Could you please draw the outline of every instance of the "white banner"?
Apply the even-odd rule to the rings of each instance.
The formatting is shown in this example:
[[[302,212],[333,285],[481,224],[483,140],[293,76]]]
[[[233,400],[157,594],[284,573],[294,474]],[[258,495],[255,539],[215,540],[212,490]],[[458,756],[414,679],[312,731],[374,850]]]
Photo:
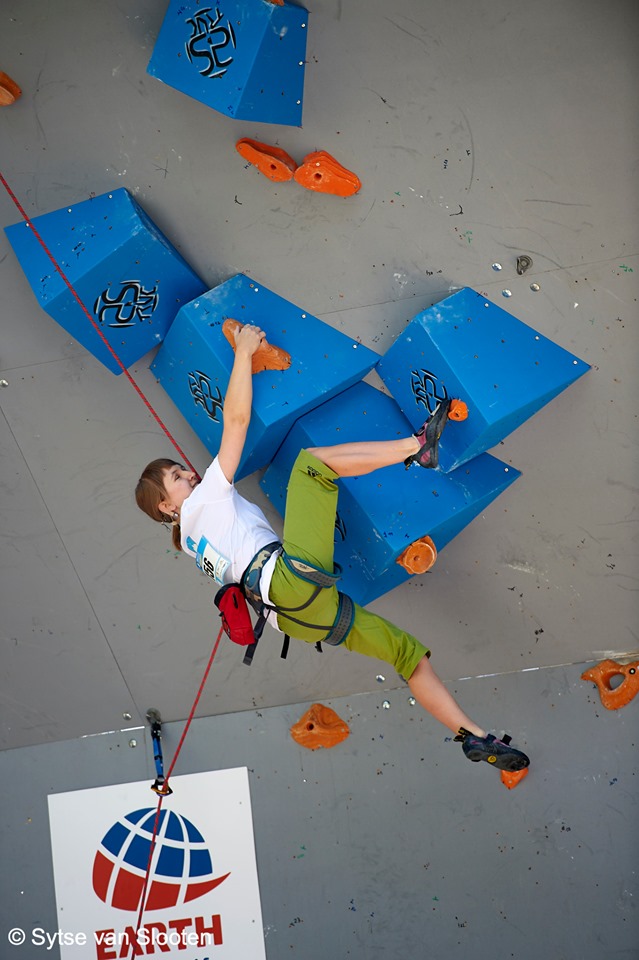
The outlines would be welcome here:
[[[172,795],[164,798],[158,820],[158,827],[142,922],[136,940],[135,933],[157,812],[157,799],[148,781],[49,795],[49,813],[59,930],[50,932],[37,927],[29,934],[32,944],[46,948],[59,943],[62,960],[112,960],[149,956],[180,960],[265,960],[265,953],[247,768],[238,768],[171,778]]]

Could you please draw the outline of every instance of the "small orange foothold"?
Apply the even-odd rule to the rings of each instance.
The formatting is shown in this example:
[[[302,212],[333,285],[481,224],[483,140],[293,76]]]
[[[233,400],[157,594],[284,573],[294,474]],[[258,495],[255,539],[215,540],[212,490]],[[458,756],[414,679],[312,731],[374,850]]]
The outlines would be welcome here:
[[[410,544],[395,561],[411,574],[422,574],[430,570],[436,561],[437,557],[437,551],[434,543],[431,537],[425,536]]]
[[[468,418],[468,408],[466,403],[459,399],[453,399],[449,408],[448,418],[459,422]]]
[[[291,727],[291,735],[296,742],[309,749],[314,750],[321,747],[330,748],[341,742],[349,736],[350,731],[348,726],[337,714],[333,709],[315,702],[296,724]]]
[[[291,357],[288,352],[263,340],[258,349],[252,357],[252,373],[254,374],[268,370],[287,370],[291,364]],[[238,321],[228,318],[223,322],[222,331],[235,352],[235,335],[244,325]]]
[[[21,96],[22,92],[19,86],[5,73],[0,71],[0,106],[4,106],[12,104]]]
[[[268,145],[248,138],[243,138],[236,142],[236,149],[244,159],[255,166],[262,173],[273,181],[278,182],[288,181],[292,179],[297,166],[293,158],[283,150],[277,147]]]
[[[501,770],[501,781],[509,790],[513,789],[528,775],[529,767],[526,767],[517,771],[511,771]]]
[[[340,165],[331,155],[324,151],[317,151],[307,155],[302,163],[295,172],[294,179],[302,186],[313,191],[329,193],[343,197],[350,196],[358,192],[361,187],[361,182],[357,175]]]
[[[601,701],[604,707],[611,710],[619,709],[628,704],[636,695],[639,691],[639,661],[635,661],[625,664],[621,664],[611,659],[605,659],[594,667],[587,670],[581,675],[581,679],[593,681],[599,689]],[[620,675],[624,678],[622,682],[613,689],[610,684],[612,678]]]

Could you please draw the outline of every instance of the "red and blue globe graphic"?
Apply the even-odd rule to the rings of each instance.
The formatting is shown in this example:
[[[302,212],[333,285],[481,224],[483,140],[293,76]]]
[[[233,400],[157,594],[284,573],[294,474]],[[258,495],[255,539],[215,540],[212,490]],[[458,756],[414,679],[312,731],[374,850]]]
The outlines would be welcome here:
[[[145,910],[164,909],[188,903],[204,895],[222,883],[230,874],[214,877],[211,857],[202,834],[186,817],[172,810],[161,810],[159,814],[152,869],[149,879]],[[157,808],[143,808],[127,814],[111,826],[102,840],[95,856],[93,868],[93,889],[100,900],[112,907],[128,911],[136,911],[140,907],[157,813]]]

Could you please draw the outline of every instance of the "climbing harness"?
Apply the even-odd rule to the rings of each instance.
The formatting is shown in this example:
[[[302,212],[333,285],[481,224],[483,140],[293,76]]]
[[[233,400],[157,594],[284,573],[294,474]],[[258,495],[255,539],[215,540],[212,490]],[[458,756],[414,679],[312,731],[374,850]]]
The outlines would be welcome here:
[[[336,646],[344,642],[352,626],[354,618],[354,605],[350,597],[338,591],[338,611],[332,624],[323,624],[310,623],[291,615],[306,609],[316,598],[321,590],[335,586],[341,575],[341,570],[337,564],[331,574],[302,560],[284,553],[280,541],[275,541],[266,545],[257,552],[242,575],[239,584],[224,585],[217,593],[214,601],[222,616],[223,628],[231,640],[247,647],[243,662],[250,665],[270,612],[282,615],[286,619],[305,628],[321,631],[324,635],[316,644],[317,651],[322,653],[321,642]],[[275,553],[279,553],[285,565],[298,578],[312,584],[314,588],[309,598],[297,607],[275,606],[264,601],[260,589],[261,576],[267,562]],[[242,609],[239,593],[256,613],[257,619],[252,631],[252,639],[247,643],[246,620],[249,611]],[[281,656],[285,660],[289,649],[290,635],[285,633]]]

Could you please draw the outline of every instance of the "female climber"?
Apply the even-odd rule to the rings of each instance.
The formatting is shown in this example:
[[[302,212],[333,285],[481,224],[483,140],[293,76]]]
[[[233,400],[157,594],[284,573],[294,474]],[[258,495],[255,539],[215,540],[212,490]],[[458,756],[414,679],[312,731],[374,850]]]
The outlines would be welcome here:
[[[135,490],[138,506],[155,521],[172,524],[173,545],[195,559],[199,567],[220,585],[243,582],[248,599],[260,602],[274,628],[299,640],[343,645],[349,650],[387,661],[403,676],[418,703],[452,732],[470,761],[486,761],[501,770],[518,771],[530,764],[526,755],[510,746],[510,737],[499,740],[467,716],[436,674],[430,662],[430,652],[415,637],[339,594],[333,573],[333,540],[339,477],[357,476],[399,462],[436,467],[438,442],[447,419],[450,401],[443,401],[416,435],[394,440],[357,442],[302,450],[293,466],[288,487],[282,543],[259,508],[239,495],[233,482],[244,448],[252,407],[252,358],[266,337],[258,326],[238,324],[234,331],[235,357],[224,403],[222,436],[219,452],[199,483],[195,474],[171,460],[155,460],[146,467]]]

